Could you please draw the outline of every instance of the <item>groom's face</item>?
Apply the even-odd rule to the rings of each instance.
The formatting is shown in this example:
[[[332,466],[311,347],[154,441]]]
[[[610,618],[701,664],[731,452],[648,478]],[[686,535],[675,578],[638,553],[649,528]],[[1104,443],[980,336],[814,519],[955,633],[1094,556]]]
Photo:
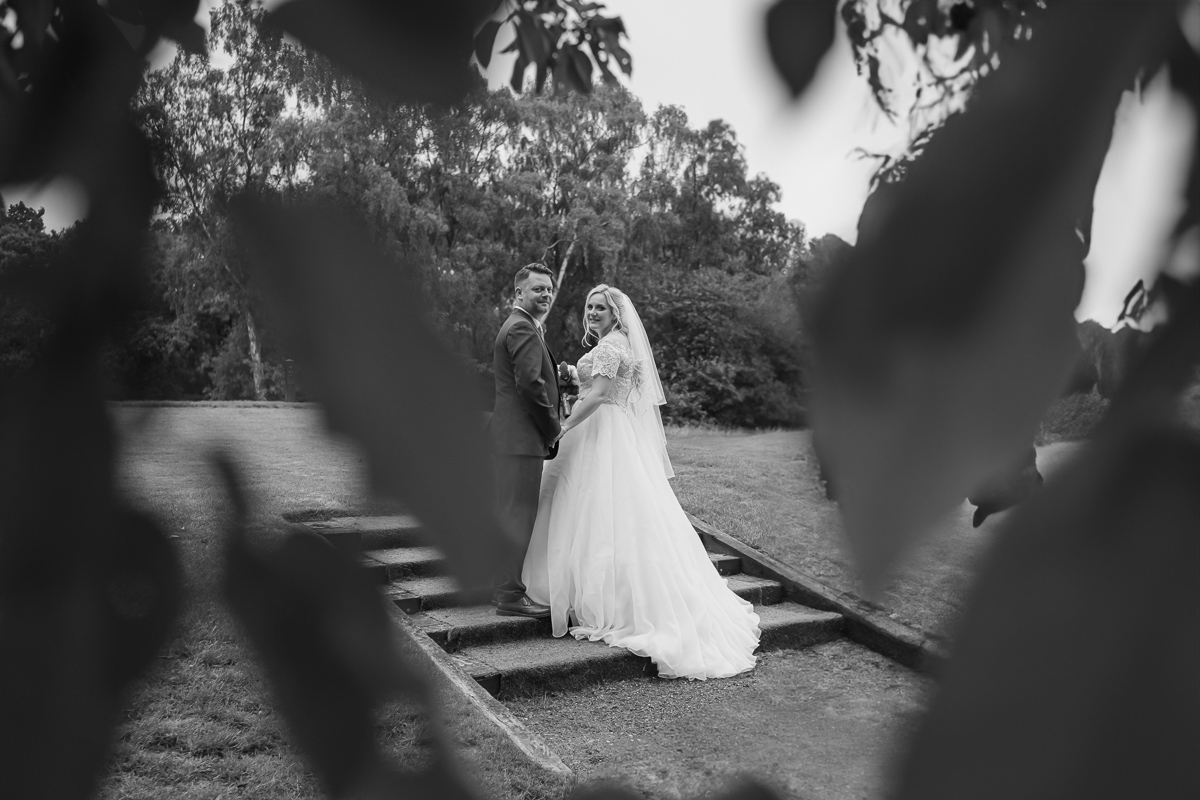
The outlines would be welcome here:
[[[553,296],[553,284],[549,276],[541,273],[533,272],[516,288],[516,304],[538,320],[543,320],[548,313]]]

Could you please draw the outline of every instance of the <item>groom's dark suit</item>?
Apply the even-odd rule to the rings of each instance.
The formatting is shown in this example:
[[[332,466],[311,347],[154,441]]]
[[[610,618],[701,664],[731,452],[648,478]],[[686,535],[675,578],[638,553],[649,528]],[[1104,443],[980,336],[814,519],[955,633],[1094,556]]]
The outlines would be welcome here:
[[[495,598],[503,603],[523,597],[526,588],[521,579],[521,569],[536,518],[543,461],[556,453],[557,445],[552,445],[560,430],[560,402],[555,361],[532,317],[520,308],[514,307],[496,337],[494,348],[495,404],[489,427],[489,437],[496,461],[498,510],[500,521],[520,552],[504,567],[496,587]]]

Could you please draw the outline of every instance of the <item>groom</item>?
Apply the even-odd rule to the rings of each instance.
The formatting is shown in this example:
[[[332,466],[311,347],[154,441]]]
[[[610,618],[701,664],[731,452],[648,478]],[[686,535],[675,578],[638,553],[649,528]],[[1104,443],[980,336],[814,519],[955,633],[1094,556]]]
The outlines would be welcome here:
[[[521,580],[522,567],[536,518],[543,461],[555,457],[561,425],[559,391],[554,357],[545,343],[543,321],[548,314],[554,293],[553,272],[537,263],[522,267],[514,276],[514,302],[510,315],[500,329],[494,344],[495,403],[488,432],[495,460],[498,513],[501,525],[518,546],[511,562],[502,566],[491,600],[500,616],[548,617],[551,608],[531,601]]]

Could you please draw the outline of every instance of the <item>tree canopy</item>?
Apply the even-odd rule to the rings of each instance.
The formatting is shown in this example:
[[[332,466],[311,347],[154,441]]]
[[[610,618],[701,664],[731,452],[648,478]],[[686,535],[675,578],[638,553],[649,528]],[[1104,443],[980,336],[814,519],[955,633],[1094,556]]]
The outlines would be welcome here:
[[[804,255],[804,229],[777,210],[780,188],[764,175],[750,176],[734,129],[718,120],[694,129],[679,108],[664,107],[651,114],[623,87],[604,82],[586,95],[576,92],[489,92],[479,77],[464,100],[450,107],[395,101],[337,70],[323,57],[281,39],[256,7],[231,3],[215,8],[209,42],[235,58],[224,70],[187,51],[146,78],[134,108],[158,158],[161,185],[153,261],[157,284],[170,294],[157,317],[145,317],[138,341],[180,337],[189,342],[191,378],[148,391],[166,396],[202,382],[206,397],[280,397],[284,352],[249,281],[232,229],[231,198],[246,194],[294,203],[316,201],[352,210],[366,221],[377,244],[397,259],[420,265],[419,282],[429,313],[458,349],[485,374],[490,370],[492,339],[510,303],[512,273],[523,264],[539,260],[554,270],[561,285],[549,332],[572,361],[582,353],[579,312],[588,288],[603,281],[628,287],[642,301],[651,335],[662,350],[663,375],[675,389],[667,412],[678,419],[744,425],[796,424],[804,418],[799,326],[784,294],[772,291],[797,270]]]

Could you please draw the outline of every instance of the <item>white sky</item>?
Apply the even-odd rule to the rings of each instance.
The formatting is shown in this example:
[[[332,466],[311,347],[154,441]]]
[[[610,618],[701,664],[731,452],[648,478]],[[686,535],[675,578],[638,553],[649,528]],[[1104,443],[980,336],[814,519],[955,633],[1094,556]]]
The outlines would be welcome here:
[[[895,152],[907,137],[876,109],[865,80],[856,75],[846,36],[840,32],[808,92],[794,104],[771,68],[764,43],[763,20],[769,0],[607,0],[608,10],[625,21],[634,71],[628,85],[651,113],[659,104],[680,105],[695,128],[719,117],[731,123],[744,147],[750,173],[763,172],[782,187],[781,208],[788,217],[803,222],[810,237],[832,232],[854,243],[858,215],[865,197],[873,164],[853,156],[855,148]],[[1178,214],[1188,141],[1195,123],[1183,101],[1172,97],[1163,85],[1152,85],[1139,100],[1128,94],[1119,111],[1114,139],[1096,194],[1092,254],[1088,261],[1088,283],[1077,316],[1113,324],[1124,295],[1138,278],[1151,273],[1163,256],[1162,239]],[[47,226],[60,229],[85,213],[77,193],[61,180],[39,192],[30,187],[0,187],[6,201],[45,205]],[[491,71],[495,84],[505,84],[505,60],[497,55]]]
[[[719,117],[731,123],[743,145],[751,173],[764,172],[782,188],[781,208],[788,217],[803,222],[810,237],[832,232],[853,244],[859,212],[867,193],[873,162],[854,157],[855,150],[897,152],[907,140],[907,130],[895,127],[876,107],[865,79],[857,75],[839,16],[839,32],[811,87],[795,104],[770,66],[763,33],[763,18],[772,0],[607,0],[607,8],[625,22],[634,69],[628,86],[651,112],[661,103],[684,107],[693,128]],[[1153,273],[1164,254],[1162,241],[1178,214],[1193,120],[1185,102],[1172,97],[1161,80],[1139,99],[1128,94],[1119,111],[1113,143],[1096,193],[1088,282],[1077,316],[1114,324],[1124,296],[1138,278]],[[491,72],[497,85],[505,84],[508,70],[495,60]]]

